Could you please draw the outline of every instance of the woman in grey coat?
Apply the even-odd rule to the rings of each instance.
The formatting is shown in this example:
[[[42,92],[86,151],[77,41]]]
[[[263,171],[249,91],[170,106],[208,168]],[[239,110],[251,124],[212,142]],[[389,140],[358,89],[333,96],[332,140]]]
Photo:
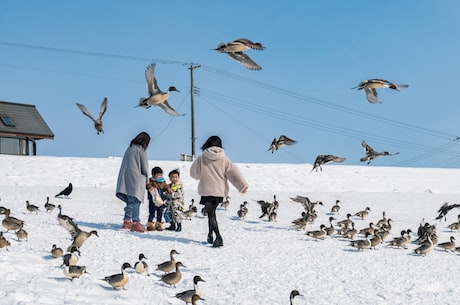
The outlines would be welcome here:
[[[146,232],[140,221],[139,214],[140,205],[143,201],[145,196],[145,188],[148,181],[149,170],[148,169],[148,159],[147,150],[150,140],[149,134],[145,132],[140,132],[135,138],[131,140],[130,145],[127,149],[124,155],[119,172],[115,196],[126,203],[124,218],[123,229],[130,229],[131,231],[142,232]]]
[[[198,184],[198,193],[201,197],[200,204],[204,204],[208,214],[208,223],[209,231],[207,239],[208,243],[213,244],[213,247],[219,247],[223,246],[223,242],[221,234],[220,234],[216,217],[216,208],[222,202],[224,197],[228,196],[229,190],[228,180],[240,193],[246,193],[248,189],[248,184],[245,179],[241,174],[239,170],[225,154],[221,140],[218,136],[210,136],[201,148],[203,153],[197,157],[191,166],[190,171],[190,177],[200,180]],[[213,232],[216,236],[215,241],[213,238]]]

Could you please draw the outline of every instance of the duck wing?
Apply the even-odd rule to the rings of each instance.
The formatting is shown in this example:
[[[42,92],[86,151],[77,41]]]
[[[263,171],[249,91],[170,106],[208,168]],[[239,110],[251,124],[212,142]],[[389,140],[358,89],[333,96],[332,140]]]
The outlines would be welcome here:
[[[80,110],[81,110],[83,114],[90,118],[92,121],[96,123],[96,119],[92,118],[94,117],[92,116],[84,105],[77,103],[76,104]]]
[[[172,116],[183,116],[186,114],[180,114],[175,111],[166,100],[164,102],[154,105],[157,106]]]
[[[147,83],[147,91],[148,91],[150,95],[154,95],[160,92],[161,91],[158,86],[157,83],[157,81],[154,74],[155,66],[157,66],[153,63],[147,67],[145,74],[146,79]]]
[[[378,154],[377,153],[376,151],[363,140],[361,144],[363,147],[367,156],[374,155]]]
[[[250,70],[261,70],[262,68],[249,57],[249,56],[242,52],[233,52],[231,53],[227,53],[231,58],[239,62],[241,65]]]
[[[97,119],[97,121],[101,121],[102,117],[106,111],[107,107],[107,98],[104,98],[103,102],[101,104],[99,113]]]
[[[363,88],[365,93],[368,102],[375,104],[379,103],[377,91],[375,88],[371,88],[365,87]]]
[[[281,135],[278,140],[277,142],[278,146],[289,145],[291,145],[297,143],[297,141],[289,138],[290,137],[284,136],[286,135]]]

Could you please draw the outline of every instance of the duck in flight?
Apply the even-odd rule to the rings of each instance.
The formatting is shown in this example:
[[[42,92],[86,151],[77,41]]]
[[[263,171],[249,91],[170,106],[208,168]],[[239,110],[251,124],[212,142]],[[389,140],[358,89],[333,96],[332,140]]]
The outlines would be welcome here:
[[[353,87],[352,89],[364,90],[368,102],[375,104],[380,103],[378,99],[378,94],[376,89],[384,88],[388,88],[399,91],[400,88],[407,88],[410,86],[406,84],[396,84],[384,79],[367,79],[369,80],[364,80],[360,82],[357,86]]]
[[[262,68],[247,55],[244,51],[251,49],[262,51],[266,48],[260,43],[255,43],[245,38],[241,38],[235,40],[231,42],[226,43],[220,42],[215,50],[220,53],[225,53],[229,55],[233,59],[237,61],[244,67],[250,70],[261,70]]]

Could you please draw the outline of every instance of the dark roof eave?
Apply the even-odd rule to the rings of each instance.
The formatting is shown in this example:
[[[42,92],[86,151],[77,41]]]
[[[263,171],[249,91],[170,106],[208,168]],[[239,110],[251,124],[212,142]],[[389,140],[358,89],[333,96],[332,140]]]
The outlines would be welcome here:
[[[0,136],[14,137],[21,138],[43,139],[49,139],[54,140],[54,134],[48,135],[39,134],[25,133],[21,133],[13,132],[9,133],[5,132],[0,132]]]

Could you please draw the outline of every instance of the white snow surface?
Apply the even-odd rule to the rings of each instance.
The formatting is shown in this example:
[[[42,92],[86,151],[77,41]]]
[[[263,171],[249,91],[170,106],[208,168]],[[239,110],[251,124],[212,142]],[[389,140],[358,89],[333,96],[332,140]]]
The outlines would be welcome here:
[[[362,166],[324,165],[322,171],[311,171],[312,164],[237,164],[250,186],[248,194],[240,194],[231,186],[229,210],[218,209],[217,216],[224,243],[223,248],[214,248],[206,243],[207,219],[199,213],[189,221],[184,221],[182,232],[163,231],[140,234],[121,229],[124,204],[115,197],[115,187],[121,158],[36,157],[0,155],[0,205],[10,209],[11,215],[25,221],[24,228],[29,234],[28,241],[18,241],[14,232],[1,228],[11,245],[0,250],[0,304],[186,304],[176,298],[175,294],[193,287],[193,277],[198,274],[207,282],[200,282],[203,300],[198,304],[289,304],[290,290],[297,289],[303,295],[294,299],[297,304],[422,304],[426,305],[460,304],[460,253],[446,251],[436,248],[424,257],[413,254],[417,244],[411,242],[406,249],[395,249],[383,243],[374,250],[356,251],[345,238],[337,236],[317,241],[306,235],[306,231],[319,229],[320,224],[329,225],[330,208],[339,199],[342,211],[335,218],[340,220],[367,207],[371,209],[369,217],[363,220],[353,217],[357,230],[381,219],[383,212],[394,221],[390,239],[399,236],[401,230],[411,228],[414,241],[418,227],[423,220],[436,225],[440,242],[448,241],[452,235],[460,242],[460,232],[451,232],[447,225],[457,220],[460,209],[452,209],[444,220],[436,221],[437,211],[444,202],[460,203],[460,169],[375,167],[371,164]],[[57,221],[58,208],[48,214],[43,207],[48,195],[52,204],[62,205],[62,213],[72,217],[83,231],[97,230],[100,238],[92,236],[82,245],[79,265],[86,266],[88,273],[72,281],[63,275],[62,259],[52,257],[50,253],[53,243],[65,250],[71,243],[71,236]],[[129,281],[124,290],[114,290],[100,278],[119,272],[123,262],[135,263],[141,252],[147,257],[150,276],[128,269]],[[193,199],[198,202],[197,181],[189,177],[189,162],[150,160],[149,167],[161,166],[166,174],[175,167],[180,170],[187,204]],[[157,264],[169,259],[170,249],[176,249],[180,254],[175,257],[187,267],[182,268],[182,280],[173,288],[158,280],[163,273],[155,270]],[[317,208],[319,218],[304,230],[295,230],[290,222],[302,216],[303,206],[289,199],[298,195],[307,196],[313,201],[322,201],[324,205]],[[276,222],[260,217],[261,210],[257,200],[272,201],[274,194],[280,203]],[[68,199],[53,197],[71,181],[75,188]],[[238,219],[237,212],[242,201],[248,201],[248,216],[243,220]],[[144,225],[148,215],[148,200],[141,207],[141,220]],[[40,207],[38,214],[26,211],[26,200]],[[356,239],[365,238],[359,234]]]

